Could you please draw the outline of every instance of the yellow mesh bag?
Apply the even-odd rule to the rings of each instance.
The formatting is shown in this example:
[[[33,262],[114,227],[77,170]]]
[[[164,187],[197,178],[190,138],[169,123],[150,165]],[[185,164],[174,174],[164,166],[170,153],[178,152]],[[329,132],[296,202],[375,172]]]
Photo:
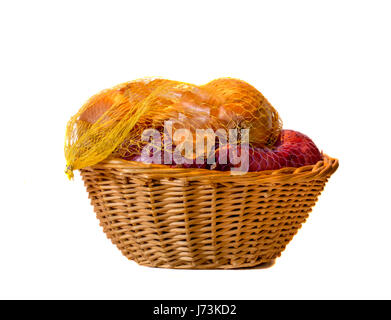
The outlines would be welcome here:
[[[227,129],[238,128],[242,128],[250,129],[250,144],[258,147],[271,146],[275,143],[282,128],[282,122],[279,117],[277,112],[259,91],[249,84],[239,79],[225,78],[221,78],[212,81],[203,86],[210,94],[220,98],[220,104],[217,116],[221,124]]]
[[[152,128],[162,133],[165,121],[172,120],[174,129],[185,128],[194,133],[196,129],[250,129],[250,144],[257,147],[272,146],[280,134],[282,123],[276,111],[257,89],[243,81],[229,78],[221,78],[202,86],[163,79],[141,79],[124,83],[109,89],[104,90],[90,98],[70,120],[67,125],[65,142],[66,172],[69,178],[73,178],[73,170],[91,166],[111,156],[118,157],[126,157],[130,155],[139,153],[145,143],[140,138],[143,131]]]

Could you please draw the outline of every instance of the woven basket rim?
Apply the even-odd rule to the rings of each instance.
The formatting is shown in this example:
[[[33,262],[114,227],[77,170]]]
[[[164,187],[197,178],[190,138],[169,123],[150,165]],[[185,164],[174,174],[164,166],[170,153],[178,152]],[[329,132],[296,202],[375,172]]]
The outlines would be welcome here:
[[[184,178],[186,180],[214,179],[220,182],[225,181],[233,181],[244,180],[248,181],[259,180],[263,182],[287,182],[290,180],[298,181],[311,180],[317,177],[329,177],[336,171],[339,165],[338,159],[330,157],[323,153],[323,159],[314,165],[303,166],[298,168],[290,167],[283,168],[276,170],[268,170],[257,172],[248,172],[244,174],[233,174],[229,171],[221,171],[205,169],[185,168],[171,168],[166,165],[152,164],[146,164],[141,162],[129,161],[117,158],[113,159],[107,159],[91,167],[95,169],[110,169],[119,170],[127,174],[136,174],[140,177],[144,175],[147,178],[155,178],[159,179],[163,178],[172,179]],[[83,169],[88,171],[88,168]]]

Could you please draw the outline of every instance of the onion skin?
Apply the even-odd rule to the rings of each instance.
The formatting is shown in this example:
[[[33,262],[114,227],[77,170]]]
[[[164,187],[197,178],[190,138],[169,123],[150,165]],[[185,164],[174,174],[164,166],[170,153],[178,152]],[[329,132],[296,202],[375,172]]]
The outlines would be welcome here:
[[[254,172],[268,170],[275,170],[287,167],[298,167],[315,164],[322,159],[322,154],[311,139],[307,136],[299,132],[291,130],[282,130],[281,134],[273,148],[248,148],[249,158],[249,172]],[[227,171],[236,166],[229,163],[227,164],[220,164],[218,160],[220,150],[216,150],[216,157],[217,161],[216,170]],[[241,152],[241,147],[237,147],[239,156]]]
[[[238,79],[230,78],[218,78],[202,86],[201,87],[217,98],[215,102],[216,106],[213,116],[218,120],[220,126],[214,129],[220,128],[231,129],[250,129],[250,145],[253,147],[270,147],[276,142],[282,128],[282,122],[277,112],[265,97],[257,89],[246,82]]]
[[[282,130],[281,134],[273,148],[256,148],[248,147],[249,159],[249,172],[255,172],[267,170],[275,170],[287,167],[298,167],[315,164],[322,159],[322,154],[311,139],[307,136],[299,132],[291,130]],[[220,171],[228,171],[237,166],[229,163],[229,156],[227,164],[219,164],[220,153],[223,149],[221,148],[216,150],[215,154],[216,164],[212,165],[206,163],[206,159],[202,164],[197,164],[195,159],[192,164],[176,164],[174,160],[171,167],[191,168],[212,169]],[[140,154],[122,158],[127,160],[143,162]],[[242,149],[238,145],[238,156],[240,156]],[[225,152],[229,151],[230,146],[225,147]]]

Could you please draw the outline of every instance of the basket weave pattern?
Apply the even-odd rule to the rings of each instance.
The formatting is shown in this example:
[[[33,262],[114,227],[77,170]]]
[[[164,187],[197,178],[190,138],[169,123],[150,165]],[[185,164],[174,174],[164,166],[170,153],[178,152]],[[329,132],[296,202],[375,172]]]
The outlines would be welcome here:
[[[142,265],[155,267],[199,269],[221,268],[225,269],[255,266],[264,263],[269,263],[279,256],[304,222],[329,178],[338,169],[338,161],[325,155],[323,160],[314,165],[297,168],[287,168],[271,171],[248,173],[244,175],[231,175],[227,172],[199,169],[193,170],[167,167],[160,165],[148,165],[116,159],[105,161],[93,166],[80,170],[96,214],[107,236],[122,252],[128,258]]]

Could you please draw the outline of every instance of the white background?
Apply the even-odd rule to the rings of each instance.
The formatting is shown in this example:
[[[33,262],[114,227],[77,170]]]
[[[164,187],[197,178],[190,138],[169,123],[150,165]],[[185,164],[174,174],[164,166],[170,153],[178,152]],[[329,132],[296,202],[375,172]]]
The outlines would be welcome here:
[[[390,230],[391,226],[390,189],[391,43],[391,7],[388,1],[199,1],[68,1],[15,1],[0,3],[0,103],[1,117],[0,298],[79,298],[182,299],[391,298]],[[99,226],[79,175],[70,183],[63,172],[65,165],[63,146],[66,122],[90,96],[102,89],[143,76],[157,76],[201,84],[218,77],[227,76],[242,78],[257,87],[278,110],[284,121],[284,127],[307,133],[327,154],[340,159],[340,168],[331,179],[309,219],[272,268],[231,271],[190,271],[164,270],[141,267],[123,257],[118,249],[107,239]]]

